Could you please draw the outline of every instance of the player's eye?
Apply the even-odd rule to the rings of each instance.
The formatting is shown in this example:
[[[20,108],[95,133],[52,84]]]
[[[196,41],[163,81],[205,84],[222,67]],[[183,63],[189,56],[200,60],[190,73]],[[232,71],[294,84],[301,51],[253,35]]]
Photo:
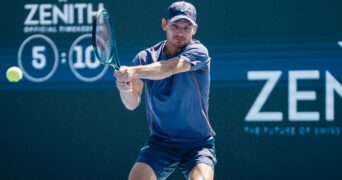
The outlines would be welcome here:
[[[180,28],[175,24],[171,24],[170,27],[172,30],[178,30]]]
[[[191,31],[193,27],[192,26],[188,26],[183,29],[187,32],[190,32]]]

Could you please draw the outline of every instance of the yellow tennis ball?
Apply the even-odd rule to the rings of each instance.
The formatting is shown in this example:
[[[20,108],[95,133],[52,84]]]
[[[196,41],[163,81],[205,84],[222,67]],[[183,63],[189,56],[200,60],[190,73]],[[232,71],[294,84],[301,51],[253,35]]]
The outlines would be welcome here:
[[[8,69],[6,73],[6,74],[8,81],[12,82],[15,83],[13,82],[18,82],[22,79],[23,75],[23,73],[21,69],[17,67],[14,66],[9,68]]]

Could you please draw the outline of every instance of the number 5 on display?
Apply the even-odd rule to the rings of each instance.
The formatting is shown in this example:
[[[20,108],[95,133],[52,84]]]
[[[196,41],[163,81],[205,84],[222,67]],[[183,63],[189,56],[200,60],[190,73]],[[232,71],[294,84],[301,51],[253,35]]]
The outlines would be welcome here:
[[[46,65],[46,57],[44,53],[42,53],[46,50],[45,46],[33,46],[32,51],[32,64],[35,69],[43,69]]]

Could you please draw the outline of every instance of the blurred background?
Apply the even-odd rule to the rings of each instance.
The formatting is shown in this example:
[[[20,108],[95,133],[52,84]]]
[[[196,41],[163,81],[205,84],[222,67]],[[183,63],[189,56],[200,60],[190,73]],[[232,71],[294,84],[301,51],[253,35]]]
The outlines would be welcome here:
[[[195,37],[208,47],[211,58],[211,87],[209,115],[211,123],[216,132],[216,150],[218,162],[215,172],[215,179],[223,180],[230,179],[328,179],[335,180],[342,179],[341,169],[342,165],[342,46],[342,1],[337,0],[316,1],[312,0],[262,0],[258,1],[246,0],[190,0],[197,8],[199,29]],[[161,20],[165,15],[167,7],[174,1],[164,0],[95,1],[55,0],[16,0],[3,3],[0,14],[2,25],[0,33],[0,179],[126,179],[139,151],[148,136],[144,101],[134,112],[125,109],[115,88],[112,68],[98,64],[93,54],[90,39],[92,18],[99,7],[104,7],[110,11],[115,25],[121,63],[129,66],[136,53],[165,39],[165,35],[161,27]],[[9,83],[6,78],[6,70],[12,66],[19,66],[24,72],[24,79],[18,83]],[[183,175],[177,170],[169,179],[182,179]]]

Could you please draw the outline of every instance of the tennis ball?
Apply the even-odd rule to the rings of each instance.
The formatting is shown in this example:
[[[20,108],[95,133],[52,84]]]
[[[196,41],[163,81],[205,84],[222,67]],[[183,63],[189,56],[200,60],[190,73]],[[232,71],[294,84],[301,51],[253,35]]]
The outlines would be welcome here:
[[[8,69],[6,73],[6,76],[8,80],[9,81],[13,83],[18,82],[22,79],[23,75],[23,73],[21,69],[17,67],[14,66],[9,68]]]

